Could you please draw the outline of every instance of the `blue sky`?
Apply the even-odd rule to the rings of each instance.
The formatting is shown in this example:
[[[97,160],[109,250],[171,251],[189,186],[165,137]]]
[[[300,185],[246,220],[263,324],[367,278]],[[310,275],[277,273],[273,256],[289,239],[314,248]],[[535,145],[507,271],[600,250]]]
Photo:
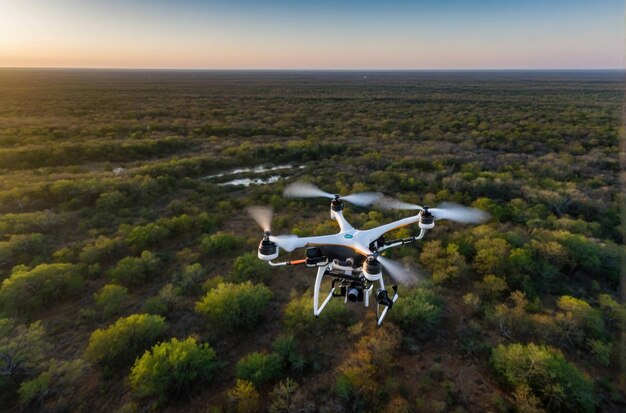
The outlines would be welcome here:
[[[323,1],[269,0],[264,1],[120,0],[0,0],[0,66],[100,67],[286,69],[401,69],[622,68],[624,60],[624,4],[622,0],[486,1],[459,0],[405,1]]]

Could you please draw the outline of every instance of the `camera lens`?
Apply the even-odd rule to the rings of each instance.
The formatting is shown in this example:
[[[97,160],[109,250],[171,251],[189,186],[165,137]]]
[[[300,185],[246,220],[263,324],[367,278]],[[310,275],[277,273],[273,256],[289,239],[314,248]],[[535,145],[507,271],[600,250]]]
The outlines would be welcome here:
[[[356,302],[357,301],[359,292],[357,288],[355,287],[349,287],[347,291],[347,296],[349,301],[354,302]]]

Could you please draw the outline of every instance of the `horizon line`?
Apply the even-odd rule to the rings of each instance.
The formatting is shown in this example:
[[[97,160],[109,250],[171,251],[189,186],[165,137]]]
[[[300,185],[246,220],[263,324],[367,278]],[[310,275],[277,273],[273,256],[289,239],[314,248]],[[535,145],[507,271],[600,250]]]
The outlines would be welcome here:
[[[80,66],[0,66],[0,70],[5,69],[20,69],[61,70],[99,70],[142,71],[246,71],[250,72],[271,71],[298,71],[302,72],[309,71],[343,72],[360,71],[385,72],[422,72],[435,71],[439,72],[484,71],[626,71],[626,68],[605,67],[591,68],[572,68],[568,67],[558,68],[454,68],[361,68],[357,67],[353,68],[195,68],[157,67],[102,67]]]

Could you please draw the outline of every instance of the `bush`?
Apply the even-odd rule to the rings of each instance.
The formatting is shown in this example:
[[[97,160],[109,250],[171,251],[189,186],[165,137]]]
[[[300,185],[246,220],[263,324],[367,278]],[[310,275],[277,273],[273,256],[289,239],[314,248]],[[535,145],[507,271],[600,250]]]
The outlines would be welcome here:
[[[250,281],[258,283],[259,282],[264,282],[268,280],[272,273],[271,268],[266,262],[259,260],[256,253],[247,253],[235,259],[233,267],[233,272],[230,277],[233,280],[237,282]]]
[[[600,294],[598,297],[598,304],[601,311],[606,322],[609,326],[613,325],[617,325],[621,322],[626,322],[626,307],[625,307],[608,294]]]
[[[127,286],[135,286],[143,283],[158,270],[160,262],[158,258],[148,251],[143,251],[140,257],[126,257],[120,260],[115,267],[111,271],[110,275],[113,280],[118,283]]]
[[[230,402],[235,405],[235,412],[240,413],[252,413],[260,410],[259,394],[256,389],[253,383],[249,381],[237,379],[235,385],[227,394]]]
[[[184,293],[190,294],[198,290],[198,285],[201,280],[206,276],[206,272],[200,263],[194,263],[196,264],[191,264],[184,267],[181,272],[177,272],[174,277],[173,282],[176,285],[181,288]]]
[[[590,306],[586,301],[569,296],[562,296],[557,301],[557,307],[562,311],[557,314],[556,319],[557,324],[561,327],[563,336],[578,345],[583,345],[586,337],[593,339],[605,339],[607,335],[602,315],[600,311]]]
[[[147,298],[141,308],[141,311],[147,314],[151,314],[164,316],[168,313],[168,309],[167,305],[159,295]]]
[[[479,291],[481,297],[490,300],[498,298],[509,288],[505,280],[502,278],[490,274],[484,276],[481,282],[474,283],[475,288]]]
[[[159,245],[165,241],[169,234],[169,230],[164,226],[153,223],[149,223],[148,225],[136,226],[132,228],[126,237],[125,242],[133,251],[141,251],[148,248]]]
[[[491,362],[496,371],[507,383],[515,388],[522,386],[527,386],[535,396],[539,398],[549,410],[566,412],[571,411],[594,412],[596,404],[592,384],[575,366],[565,360],[561,352],[553,348],[532,344],[525,345],[516,343],[508,345],[500,345],[492,350]]]
[[[259,386],[280,376],[281,368],[281,359],[279,355],[274,353],[269,354],[265,353],[254,352],[247,355],[240,359],[236,366],[236,372],[237,378],[243,379],[252,382],[255,386]]]
[[[590,339],[587,343],[591,353],[599,364],[603,366],[609,366],[610,364],[611,355],[613,348],[613,343],[609,342],[605,342],[601,340]]]
[[[164,335],[167,325],[163,317],[154,315],[142,314],[135,314],[127,317],[118,319],[114,324],[105,329],[98,329],[91,334],[85,355],[88,360],[99,363],[106,367],[119,367],[128,365],[140,354]]]
[[[206,316],[210,323],[225,329],[246,328],[250,328],[254,326],[261,316],[263,311],[267,306],[273,295],[271,291],[265,286],[261,284],[254,284],[249,281],[240,284],[224,283],[218,284],[216,288],[210,290],[200,301],[196,303],[196,311]]]
[[[121,253],[123,246],[122,241],[118,238],[112,239],[104,236],[100,236],[90,244],[85,245],[79,255],[79,260],[84,263],[91,264],[108,262]]]
[[[403,293],[388,314],[391,320],[400,326],[406,333],[414,335],[420,338],[424,338],[431,334],[441,319],[443,302],[430,287],[419,287]]]
[[[104,319],[107,319],[114,315],[118,314],[121,310],[123,305],[127,300],[129,295],[127,288],[114,284],[108,284],[103,286],[99,293],[94,294],[94,299],[96,303],[100,308]]]
[[[305,361],[304,357],[298,352],[298,343],[293,335],[279,335],[274,341],[272,345],[274,352],[280,356],[282,365],[296,371],[302,371],[304,367]]]
[[[292,293],[291,300],[286,306],[283,312],[283,322],[287,329],[296,334],[308,334],[321,335],[329,329],[336,329],[345,327],[351,324],[353,320],[346,305],[339,299],[331,299],[318,318],[313,315],[313,294],[308,291],[301,295],[296,295]]]
[[[83,284],[83,279],[79,272],[79,266],[71,264],[41,264],[31,270],[23,266],[15,267],[10,277],[4,280],[0,289],[0,306],[8,313],[31,312],[53,302],[59,301],[80,292]]]
[[[51,360],[47,370],[39,374],[36,378],[22,382],[18,391],[21,405],[27,405],[34,402],[41,404],[47,396],[53,395],[57,397],[57,405],[63,407],[70,396],[79,388],[89,369],[89,364],[81,359],[77,359],[70,361],[55,360]]]
[[[402,338],[399,330],[387,322],[383,327],[374,334],[362,337],[348,357],[344,358],[338,369],[339,373],[337,377],[336,390],[339,397],[354,411],[361,411],[366,410],[379,411],[384,400],[377,396],[381,394],[381,386],[388,377],[394,366],[394,353],[399,349]]]
[[[315,411],[313,403],[306,401],[302,392],[299,392],[299,384],[292,379],[288,378],[275,385],[270,395],[271,404],[268,409],[269,413],[285,413],[289,412],[308,413]]]
[[[507,272],[507,267],[509,264],[510,245],[506,240],[499,238],[493,238],[480,238],[474,245],[477,251],[473,261],[473,267],[476,272],[483,275],[491,274],[498,275],[505,275]]]
[[[159,402],[164,402],[169,395],[178,396],[184,390],[197,381],[203,382],[209,380],[217,366],[215,351],[207,344],[198,344],[195,338],[190,338],[180,341],[175,338],[168,342],[164,342],[156,345],[135,361],[129,376],[129,380],[135,395],[140,398],[149,397],[158,397]]]
[[[431,270],[433,282],[440,284],[450,280],[454,280],[463,274],[466,270],[467,266],[465,257],[459,253],[457,245],[452,243],[445,248],[443,248],[440,241],[431,241],[425,243],[424,247],[420,256],[420,261]]]
[[[148,298],[143,305],[142,310],[147,313],[152,314],[165,315],[174,310],[175,307],[179,301],[179,297],[180,290],[176,288],[171,284],[167,284],[159,291],[158,295]]]
[[[200,248],[203,253],[207,255],[211,255],[222,256],[231,255],[235,250],[243,245],[243,241],[241,237],[228,233],[219,232],[211,235],[204,235],[201,240]]]
[[[0,267],[10,268],[17,263],[29,263],[38,255],[43,254],[46,250],[46,239],[44,235],[40,233],[33,233],[31,234],[17,234],[11,235],[7,241],[0,241]]]
[[[40,320],[27,326],[19,324],[12,318],[0,319],[0,352],[3,356],[2,365],[3,374],[0,377],[0,391],[9,381],[9,377],[21,377],[35,373],[44,369],[47,361],[47,353],[53,348],[46,338],[46,333]]]

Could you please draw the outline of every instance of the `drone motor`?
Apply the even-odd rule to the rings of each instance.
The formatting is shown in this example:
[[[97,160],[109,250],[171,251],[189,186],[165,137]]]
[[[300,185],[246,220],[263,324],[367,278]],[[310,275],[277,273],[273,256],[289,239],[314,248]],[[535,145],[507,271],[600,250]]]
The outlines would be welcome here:
[[[378,280],[381,278],[382,274],[380,262],[373,256],[369,256],[365,261],[362,269],[363,275],[367,280],[373,282]]]
[[[420,220],[418,224],[419,228],[427,230],[434,228],[434,217],[429,211],[429,207],[424,205],[424,209],[420,212],[419,217],[420,215]]]
[[[263,238],[260,243],[258,249],[258,258],[265,261],[270,261],[277,258],[279,254],[279,249],[275,242],[274,242],[269,239],[270,235],[269,231],[266,231]]]

